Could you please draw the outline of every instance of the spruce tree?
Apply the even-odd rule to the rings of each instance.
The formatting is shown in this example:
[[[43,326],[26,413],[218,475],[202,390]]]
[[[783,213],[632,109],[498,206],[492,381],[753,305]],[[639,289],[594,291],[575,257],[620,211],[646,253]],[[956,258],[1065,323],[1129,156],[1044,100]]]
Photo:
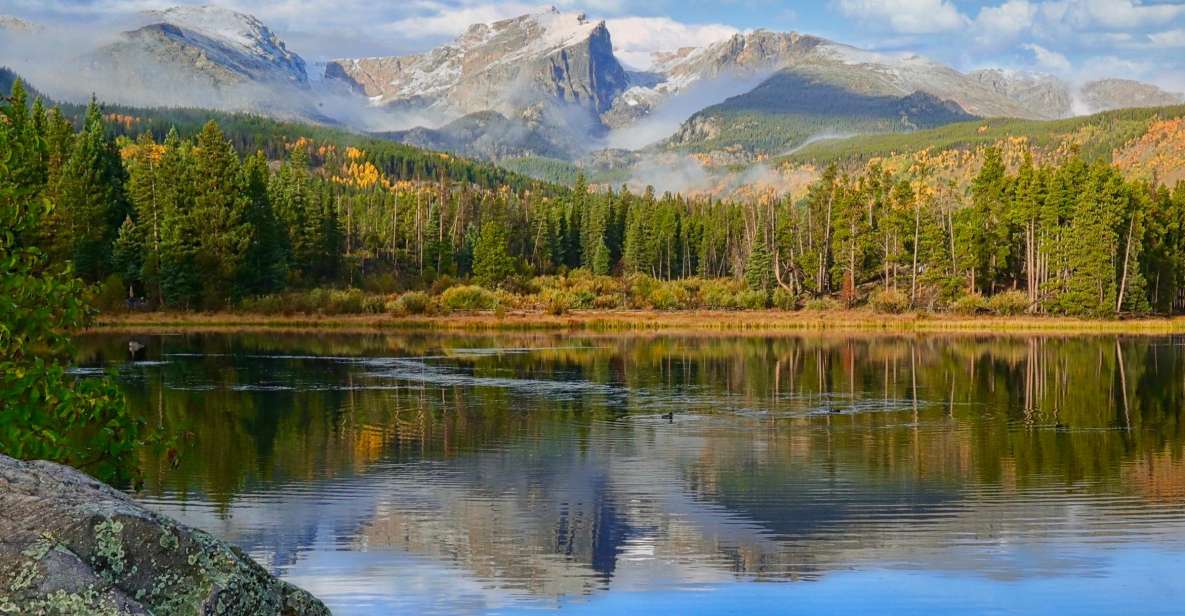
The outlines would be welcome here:
[[[78,136],[60,177],[57,195],[65,224],[63,241],[69,246],[69,255],[78,273],[86,280],[97,282],[112,271],[111,257],[113,244],[119,227],[130,212],[125,195],[125,171],[114,143],[106,134],[98,104],[92,99],[87,111],[83,131]]]
[[[504,226],[499,220],[490,220],[482,224],[474,249],[473,273],[479,284],[490,287],[499,286],[515,273],[515,265],[513,257],[508,252],[509,234]]]

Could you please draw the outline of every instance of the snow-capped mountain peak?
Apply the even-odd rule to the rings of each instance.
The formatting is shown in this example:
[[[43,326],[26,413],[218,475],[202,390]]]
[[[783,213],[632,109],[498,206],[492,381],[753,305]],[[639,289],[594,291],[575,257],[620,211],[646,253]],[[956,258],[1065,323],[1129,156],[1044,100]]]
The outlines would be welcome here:
[[[492,109],[512,114],[539,101],[551,98],[602,112],[627,85],[626,73],[613,55],[608,31],[603,21],[591,21],[582,13],[566,13],[553,9],[490,23],[472,25],[452,43],[415,55],[336,60],[326,66],[326,77],[346,82],[378,104],[417,101],[463,113]]]
[[[200,6],[179,6],[161,10],[146,11],[141,15],[145,24],[169,24],[204,37],[224,48],[220,50],[240,55],[262,65],[270,65],[287,74],[287,79],[301,83],[308,82],[304,59],[288,50],[284,42],[269,28],[254,16],[213,5]]]

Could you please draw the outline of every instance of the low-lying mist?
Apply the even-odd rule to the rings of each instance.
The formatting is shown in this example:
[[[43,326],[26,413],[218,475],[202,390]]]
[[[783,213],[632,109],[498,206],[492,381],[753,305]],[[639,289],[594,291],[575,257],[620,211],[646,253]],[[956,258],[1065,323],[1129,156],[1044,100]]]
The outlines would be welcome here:
[[[772,70],[743,76],[726,76],[697,82],[667,99],[660,102],[643,118],[627,127],[611,131],[604,140],[604,147],[610,148],[636,150],[658,142],[673,135],[685,121],[700,110],[751,90],[767,78]]]

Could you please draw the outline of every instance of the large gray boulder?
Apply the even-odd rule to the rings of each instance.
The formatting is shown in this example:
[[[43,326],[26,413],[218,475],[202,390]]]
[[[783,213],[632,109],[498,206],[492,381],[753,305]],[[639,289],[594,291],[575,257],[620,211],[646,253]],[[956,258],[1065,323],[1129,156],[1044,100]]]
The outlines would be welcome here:
[[[311,594],[273,577],[238,548],[143,508],[123,493],[67,466],[46,462],[21,462],[0,454],[0,614],[69,614],[240,615],[317,616],[330,614],[327,608]]]

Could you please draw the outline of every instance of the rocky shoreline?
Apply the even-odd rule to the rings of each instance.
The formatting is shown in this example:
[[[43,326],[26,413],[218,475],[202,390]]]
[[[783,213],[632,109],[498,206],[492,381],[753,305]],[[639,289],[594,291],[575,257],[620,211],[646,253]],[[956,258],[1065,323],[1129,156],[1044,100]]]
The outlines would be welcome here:
[[[331,612],[311,594],[276,578],[239,549],[142,507],[123,493],[67,466],[42,461],[22,462],[0,454],[0,614],[91,614],[100,615],[151,614],[322,616]]]

